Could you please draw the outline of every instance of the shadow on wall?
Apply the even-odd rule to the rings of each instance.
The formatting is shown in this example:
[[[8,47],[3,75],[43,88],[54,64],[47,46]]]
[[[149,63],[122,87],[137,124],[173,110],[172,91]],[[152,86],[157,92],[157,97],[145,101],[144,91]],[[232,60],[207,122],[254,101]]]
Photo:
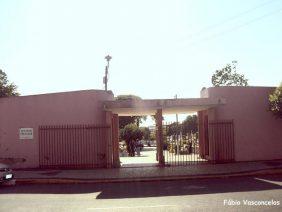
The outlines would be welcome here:
[[[26,162],[26,159],[24,158],[0,158],[0,163],[3,163],[9,165],[13,165],[18,163],[22,163]]]
[[[173,196],[190,195],[237,192],[271,190],[281,190],[282,175],[268,175],[270,176],[248,177],[240,177],[224,179],[212,179],[190,180],[166,181],[147,182],[125,183],[110,183],[88,184],[52,184],[40,185],[36,184],[32,185],[18,185],[11,187],[2,187],[0,190],[0,194],[55,194],[82,194],[99,192],[97,199],[112,199],[131,198],[150,197]],[[269,182],[274,181],[275,183]]]

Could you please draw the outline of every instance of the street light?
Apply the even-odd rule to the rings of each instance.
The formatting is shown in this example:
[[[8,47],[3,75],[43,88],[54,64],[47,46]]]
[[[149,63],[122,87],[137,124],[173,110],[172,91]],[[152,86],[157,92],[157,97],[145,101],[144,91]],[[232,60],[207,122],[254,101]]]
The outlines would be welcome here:
[[[105,56],[105,58],[107,61],[107,66],[105,68],[105,75],[103,79],[103,83],[105,84],[105,91],[107,91],[108,76],[109,62],[112,58],[110,55],[106,55],[108,56]]]

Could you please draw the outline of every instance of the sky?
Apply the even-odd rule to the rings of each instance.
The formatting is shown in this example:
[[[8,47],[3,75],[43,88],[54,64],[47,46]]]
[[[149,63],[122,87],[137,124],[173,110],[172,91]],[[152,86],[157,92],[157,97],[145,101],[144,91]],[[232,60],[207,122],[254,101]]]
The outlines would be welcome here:
[[[211,87],[211,74],[234,60],[238,61],[237,71],[245,75],[251,86],[277,86],[282,80],[282,0],[154,0],[32,0],[0,0],[0,69],[6,72],[10,81],[16,84],[21,95],[26,95],[57,92],[90,89],[104,89],[103,78],[106,61],[104,57],[109,54],[113,57],[110,63],[108,88],[116,95],[125,94],[133,94],[145,99],[173,98],[177,94],[179,98],[189,98],[198,97],[202,87]]]

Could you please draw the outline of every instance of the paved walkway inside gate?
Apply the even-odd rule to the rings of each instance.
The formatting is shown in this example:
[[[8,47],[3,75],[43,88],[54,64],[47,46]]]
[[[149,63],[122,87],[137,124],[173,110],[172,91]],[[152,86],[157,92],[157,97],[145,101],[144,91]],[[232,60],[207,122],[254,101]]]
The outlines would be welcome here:
[[[146,146],[145,145],[140,153],[140,156],[135,155],[137,156],[134,157],[124,156],[120,155],[120,160],[122,168],[123,167],[139,167],[150,166],[154,166],[158,165],[158,161],[156,159],[156,147],[154,146],[150,147]]]
[[[247,175],[267,174],[278,173],[282,174],[282,160],[274,160],[276,161],[252,162],[242,162],[223,164],[202,164],[183,166],[161,167],[150,167],[128,168],[103,169],[71,170],[18,170],[14,171],[15,176],[17,183],[74,183],[117,182],[145,181],[160,180],[194,179],[206,178],[240,176]]]
[[[146,146],[145,145],[143,149],[140,153],[140,156],[131,157],[127,156],[120,155],[120,160],[122,168],[123,167],[139,167],[154,166],[158,166],[158,161],[156,160],[156,156],[157,152],[155,146],[150,147]],[[166,150],[164,152],[164,156],[167,164],[176,165],[182,164],[185,165],[195,162],[205,162],[208,160],[202,159],[200,158],[198,154],[195,154],[177,155]]]

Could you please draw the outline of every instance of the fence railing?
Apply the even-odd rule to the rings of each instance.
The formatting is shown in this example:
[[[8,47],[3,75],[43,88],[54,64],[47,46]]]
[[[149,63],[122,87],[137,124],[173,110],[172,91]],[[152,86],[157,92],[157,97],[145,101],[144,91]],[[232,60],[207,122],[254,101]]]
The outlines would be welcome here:
[[[210,121],[209,124],[209,137],[210,159],[215,162],[227,162],[234,161],[235,157],[234,148],[234,132],[233,121],[231,120],[227,120],[225,121]]]
[[[198,136],[198,132],[184,134],[183,135],[181,131],[182,127],[182,124],[175,125],[173,126],[170,124],[165,124],[164,127],[164,152],[163,152],[165,159],[165,164],[168,165],[176,166],[181,165],[186,165],[198,163],[203,163],[207,162],[207,160],[203,158],[201,158],[200,154],[200,150]],[[172,130],[170,129],[171,125],[174,129]]]
[[[183,126],[181,123],[165,124],[163,129],[164,141],[164,149],[163,153],[165,158],[165,165],[186,165],[198,163],[203,163],[212,162],[217,163],[226,162],[230,162],[234,161],[235,157],[234,148],[234,125],[232,120],[217,120],[215,121],[209,121],[207,129],[202,133],[206,134],[205,138],[205,142],[199,143],[199,137],[198,132],[194,132],[188,133],[183,134]],[[208,149],[208,152],[204,151]]]
[[[85,168],[106,167],[106,157],[107,151],[106,146],[111,138],[110,126],[106,126],[92,125],[86,124],[88,125],[72,125],[50,126],[39,126],[39,161],[40,167],[45,168],[52,168],[56,167],[67,168]]]

